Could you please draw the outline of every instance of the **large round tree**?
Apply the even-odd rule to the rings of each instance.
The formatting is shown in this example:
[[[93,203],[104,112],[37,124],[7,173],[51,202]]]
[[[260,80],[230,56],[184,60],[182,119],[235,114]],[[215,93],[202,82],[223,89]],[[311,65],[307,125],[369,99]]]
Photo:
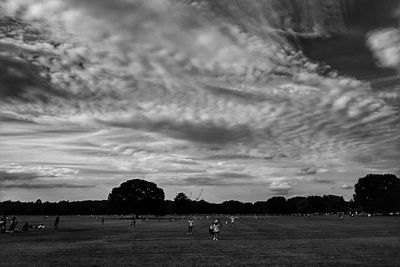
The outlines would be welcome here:
[[[378,175],[380,174],[371,174],[359,179],[355,186],[355,190],[354,199],[355,203],[361,205],[363,209],[368,212],[376,212],[385,213],[399,211],[400,209],[400,179],[394,175],[390,174]]]
[[[108,197],[109,201],[110,201],[115,212],[127,214],[131,213],[142,214],[158,214],[162,213],[163,209],[165,195],[163,189],[159,188],[155,183],[143,180],[137,179],[132,179],[134,180],[129,180],[121,184],[119,187],[113,188],[111,192]]]

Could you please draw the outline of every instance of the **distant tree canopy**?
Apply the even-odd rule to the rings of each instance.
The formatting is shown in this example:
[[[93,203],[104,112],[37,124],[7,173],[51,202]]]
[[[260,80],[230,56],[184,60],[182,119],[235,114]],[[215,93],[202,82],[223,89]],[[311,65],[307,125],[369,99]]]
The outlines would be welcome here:
[[[268,199],[266,203],[267,204],[266,213],[275,214],[285,213],[286,211],[286,199],[283,197],[273,197],[269,199]]]
[[[259,201],[254,203],[245,203],[234,200],[225,201],[218,204],[208,202],[204,200],[196,201],[192,200],[183,192],[177,194],[173,201],[165,199],[164,191],[154,183],[138,179],[125,181],[119,187],[113,188],[107,200],[87,201],[62,201],[55,203],[38,201],[34,202],[6,201],[0,203],[0,214],[40,214],[44,215],[63,214],[97,214],[153,214],[157,215],[168,214],[210,214],[215,213],[224,214],[304,214],[333,213],[347,211],[364,211],[372,213],[400,212],[400,179],[393,175],[375,175],[371,174],[359,179],[355,187],[354,200],[347,202],[340,196],[331,195],[317,196],[296,196],[287,199],[283,197],[273,197],[265,201]]]
[[[163,189],[160,188],[154,183],[143,180],[137,179],[132,179],[134,180],[129,180],[123,183],[118,187],[112,189],[111,193],[109,194],[108,198],[116,212],[126,214],[132,213],[141,214],[161,214],[163,211],[163,207],[165,195]]]
[[[355,190],[354,199],[355,203],[361,206],[364,211],[371,212],[377,212],[386,213],[400,211],[400,179],[392,174],[386,174],[382,175],[376,174],[371,174],[359,179],[355,186]]]

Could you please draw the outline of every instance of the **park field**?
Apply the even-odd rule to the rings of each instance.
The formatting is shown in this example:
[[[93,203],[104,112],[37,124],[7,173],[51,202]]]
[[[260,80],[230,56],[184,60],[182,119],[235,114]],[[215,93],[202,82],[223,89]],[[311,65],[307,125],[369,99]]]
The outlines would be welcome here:
[[[134,233],[129,228],[130,221],[126,219],[117,219],[107,216],[104,225],[95,216],[61,216],[59,230],[53,231],[54,217],[32,216],[20,216],[18,228],[21,228],[24,221],[35,224],[42,223],[47,225],[47,229],[34,229],[26,233],[0,233],[0,266],[214,266],[356,266],[400,266],[400,217],[355,217],[342,220],[335,216],[314,216],[308,217],[286,216],[241,217],[237,218],[233,227],[225,224],[226,216],[217,217],[224,223],[219,241],[213,241],[208,232],[208,226],[214,218],[196,217],[192,236],[186,236],[187,219],[137,221]]]

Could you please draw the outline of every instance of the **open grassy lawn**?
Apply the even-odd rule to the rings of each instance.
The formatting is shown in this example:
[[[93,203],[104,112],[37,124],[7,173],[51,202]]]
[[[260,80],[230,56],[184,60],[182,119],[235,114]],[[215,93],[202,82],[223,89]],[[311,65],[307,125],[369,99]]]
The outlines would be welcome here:
[[[341,220],[334,216],[296,217],[292,216],[274,217],[243,217],[236,219],[234,226],[223,226],[219,241],[212,241],[208,233],[208,226],[212,221],[205,218],[195,220],[193,236],[186,236],[187,221],[182,219],[173,221],[165,220],[158,221],[154,220],[145,221],[137,220],[136,231],[132,233],[129,228],[129,220],[107,218],[104,225],[93,217],[87,216],[61,217],[59,230],[55,231],[51,228],[55,217],[45,218],[41,216],[31,217],[19,217],[19,229],[25,220],[31,223],[44,223],[49,227],[44,230],[34,229],[27,233],[0,233],[0,266],[7,266],[140,266],[149,265],[178,266],[240,265],[325,266],[361,265],[366,266],[400,266],[400,217],[360,217]],[[221,216],[223,223],[228,217]]]

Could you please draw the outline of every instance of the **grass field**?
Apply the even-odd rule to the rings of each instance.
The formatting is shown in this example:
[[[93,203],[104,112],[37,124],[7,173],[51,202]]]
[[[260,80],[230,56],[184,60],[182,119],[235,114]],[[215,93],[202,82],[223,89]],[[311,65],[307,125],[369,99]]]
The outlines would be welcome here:
[[[205,266],[216,265],[233,266],[242,265],[305,266],[338,266],[351,265],[374,266],[400,266],[400,217],[359,217],[340,220],[334,216],[298,217],[293,216],[249,217],[239,217],[232,228],[228,225],[222,228],[220,240],[212,241],[207,229],[212,219],[200,218],[195,220],[193,236],[186,236],[187,221],[183,219],[174,221],[164,220],[137,221],[135,233],[129,230],[129,220],[106,218],[105,225],[91,216],[62,216],[58,232],[52,229],[54,217],[46,218],[41,216],[29,217],[19,217],[20,228],[25,220],[31,223],[45,223],[48,227],[43,230],[34,229],[27,233],[0,233],[1,248],[0,253],[0,266],[101,266]],[[225,221],[227,217],[221,216],[219,218]]]

